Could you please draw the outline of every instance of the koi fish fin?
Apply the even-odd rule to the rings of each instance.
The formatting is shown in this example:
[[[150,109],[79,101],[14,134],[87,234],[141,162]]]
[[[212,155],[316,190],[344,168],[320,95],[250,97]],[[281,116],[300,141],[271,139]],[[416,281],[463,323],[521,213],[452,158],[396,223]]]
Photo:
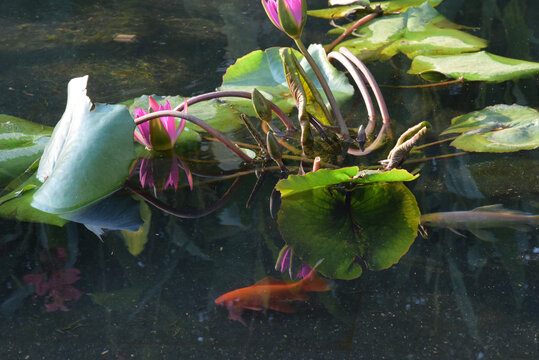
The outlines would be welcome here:
[[[505,209],[502,204],[496,204],[492,205],[488,205],[475,208],[470,211],[479,212],[492,212],[496,213],[503,212],[509,212],[510,210]]]
[[[256,286],[265,285],[279,285],[288,284],[291,282],[286,282],[286,281],[269,277],[266,277],[256,282],[253,286],[256,285]]]
[[[303,279],[299,283],[301,290],[306,291],[328,291],[330,290],[328,281],[317,276],[316,272],[316,268],[320,265],[323,260],[320,260],[312,269],[310,273]]]
[[[242,317],[243,309],[243,308],[233,304],[228,306],[227,307],[227,308],[229,312],[229,319],[240,322],[242,324],[247,327],[247,326]]]
[[[262,311],[263,309],[263,307],[259,306],[254,306],[256,305],[251,306],[247,305],[241,305],[242,308],[256,311]]]
[[[285,313],[295,313],[296,309],[288,302],[284,301],[276,301],[269,304],[268,308],[271,310],[277,311]]]
[[[456,234],[462,237],[466,237],[466,236],[455,229],[450,227],[447,228],[447,229]]]

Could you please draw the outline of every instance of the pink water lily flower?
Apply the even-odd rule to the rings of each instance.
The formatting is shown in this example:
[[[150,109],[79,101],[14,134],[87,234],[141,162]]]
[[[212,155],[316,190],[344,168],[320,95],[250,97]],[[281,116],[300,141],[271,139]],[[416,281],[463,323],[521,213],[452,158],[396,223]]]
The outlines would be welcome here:
[[[298,38],[301,34],[306,18],[306,0],[261,0],[264,8],[268,16],[273,23],[273,24],[293,38]]]
[[[185,126],[185,119],[183,119],[178,123],[174,117],[167,117],[167,116],[148,121],[138,125],[135,129],[134,136],[135,140],[144,145],[149,150],[157,150],[159,151],[172,149],[176,141],[181,134]],[[167,100],[165,106],[159,104],[151,97],[149,97],[149,112],[168,110],[172,110],[170,103]],[[135,107],[134,115],[136,119],[149,113],[142,109]]]

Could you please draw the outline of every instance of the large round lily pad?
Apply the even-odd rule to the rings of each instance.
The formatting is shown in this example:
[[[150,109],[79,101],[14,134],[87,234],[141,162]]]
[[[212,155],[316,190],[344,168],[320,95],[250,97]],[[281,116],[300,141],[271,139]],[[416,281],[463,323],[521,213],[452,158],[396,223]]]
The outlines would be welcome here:
[[[279,229],[285,241],[301,259],[312,265],[321,259],[325,259],[318,269],[324,276],[341,279],[354,279],[362,274],[362,266],[367,265],[370,270],[384,270],[396,263],[407,252],[417,235],[420,213],[414,196],[403,183],[394,183],[374,183],[361,186],[350,192],[333,187],[317,188],[292,194],[283,198],[278,217]]]

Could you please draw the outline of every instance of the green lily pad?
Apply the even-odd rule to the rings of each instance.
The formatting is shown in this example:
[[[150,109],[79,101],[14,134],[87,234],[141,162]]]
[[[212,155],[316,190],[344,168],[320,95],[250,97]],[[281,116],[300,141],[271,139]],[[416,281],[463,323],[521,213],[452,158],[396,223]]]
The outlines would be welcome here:
[[[373,2],[367,1],[363,1],[359,4],[353,5],[338,6],[325,9],[309,10],[307,15],[330,20],[346,17],[356,12],[364,10],[369,6],[374,9],[379,5],[384,12],[402,12],[411,7],[416,7],[421,5],[427,3],[433,7],[435,7],[440,4],[443,0],[395,0],[391,1]]]
[[[414,58],[409,73],[414,74],[418,74],[427,80],[437,80],[442,76],[453,78],[462,78],[469,81],[477,81],[500,82],[515,79],[529,77],[539,74],[539,63],[525,61],[503,57],[491,54],[487,52],[482,51],[477,53],[442,56],[418,56]]]
[[[536,149],[539,145],[539,113],[534,109],[528,107],[517,105],[494,105],[481,110],[459,116],[453,119],[450,127],[443,132],[442,135],[459,133],[462,134],[454,140],[451,145],[466,151],[481,152],[511,152],[515,151]]]
[[[37,174],[37,178],[45,183],[34,194],[32,206],[42,211],[55,214],[65,213],[81,208],[107,196],[121,188],[129,174],[129,168],[135,157],[133,137],[134,122],[126,107],[122,105],[95,104],[93,110],[90,99],[86,95],[87,76],[70,80],[68,87],[68,99],[65,113],[56,126],[43,154]]]
[[[215,100],[209,100],[188,106],[188,113],[204,121],[217,130],[221,132],[226,132],[236,130],[243,126],[239,112],[234,109],[229,105]],[[192,123],[186,121],[185,132],[180,137],[178,142],[200,141],[200,137],[192,133],[192,131],[203,132],[203,129]],[[147,94],[124,103],[129,107],[130,112],[134,117],[134,108],[135,106],[144,110],[148,110],[149,97]],[[180,96],[163,96],[151,95],[157,102],[163,105],[168,101],[173,109],[184,102],[184,97]]]
[[[415,179],[420,175],[413,175],[403,169],[395,169],[385,172],[374,170],[361,170],[356,166],[333,170],[327,169],[322,169],[316,172],[310,172],[304,175],[292,175],[278,182],[276,189],[280,191],[282,198],[306,191],[343,183],[358,184],[368,184],[378,182],[395,182],[410,181]]]
[[[5,185],[17,177],[31,165],[36,160],[41,156],[52,132],[52,128],[50,127],[30,122],[16,117],[0,114],[0,185]]]
[[[58,226],[62,226],[68,221],[55,214],[50,214],[39,210],[31,206],[35,192],[42,183],[38,180],[34,174],[12,191],[0,198],[0,217],[8,219],[14,219],[19,221],[40,223],[44,223]]]
[[[282,61],[279,54],[279,48],[271,48],[264,51],[260,50],[254,51],[239,59],[231,66],[227,70],[223,78],[223,82],[219,90],[224,91],[228,90],[245,91],[251,93],[254,88],[258,89],[266,98],[274,103],[287,113],[291,113],[296,105],[288,88],[284,73]],[[353,96],[354,88],[350,84],[346,76],[333,67],[326,59],[325,52],[321,45],[313,44],[307,49],[324,74],[329,85],[338,103],[342,104]],[[227,101],[241,111],[251,116],[255,116],[250,100],[238,100],[227,97]],[[309,64],[299,52],[294,53],[322,96],[324,93]]]
[[[411,58],[421,55],[446,55],[477,51],[487,46],[485,40],[459,30],[462,26],[452,23],[432,7],[429,3],[424,3],[418,7],[411,7],[404,13],[386,16],[372,20],[355,31],[359,36],[342,42],[337,48],[346,47],[363,61],[386,60],[394,56],[400,52]],[[337,34],[343,33],[343,29],[335,29],[329,32]],[[345,29],[353,24],[347,24]]]
[[[417,235],[420,213],[414,196],[402,182],[393,183],[374,183],[357,187],[353,192],[340,191],[331,187],[320,188],[294,193],[283,198],[278,217],[279,229],[284,240],[302,260],[312,265],[321,259],[325,259],[318,269],[325,277],[341,279],[354,279],[362,275],[362,265],[366,264],[370,270],[384,270],[395,264],[407,252]]]

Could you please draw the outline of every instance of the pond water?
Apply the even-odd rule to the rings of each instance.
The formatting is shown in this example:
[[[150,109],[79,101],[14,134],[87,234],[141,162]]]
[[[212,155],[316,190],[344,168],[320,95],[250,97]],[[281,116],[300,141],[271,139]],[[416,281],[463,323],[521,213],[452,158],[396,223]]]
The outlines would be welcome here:
[[[141,209],[147,233],[135,238],[120,231],[107,231],[100,238],[83,225],[71,221],[63,226],[0,220],[0,359],[405,359],[536,359],[539,355],[539,244],[537,227],[495,230],[496,242],[464,230],[460,235],[445,228],[428,228],[429,238],[418,237],[398,263],[384,271],[367,270],[356,280],[330,280],[331,292],[309,293],[309,300],[295,303],[296,313],[244,310],[245,326],[229,318],[227,309],[213,303],[221,294],[253,284],[266,276],[287,279],[274,269],[278,254],[284,243],[277,223],[270,215],[271,192],[280,175],[273,171],[246,209],[256,178],[250,168],[239,168],[227,151],[206,140],[185,155],[197,185],[191,192],[183,175],[178,192],[168,190],[157,197],[185,215],[178,218],[146,204]],[[209,0],[159,1],[21,1],[0,3],[0,112],[54,127],[65,107],[67,81],[89,73],[88,95],[96,102],[116,103],[147,94],[193,96],[217,89],[227,68],[240,57],[254,50],[293,44],[270,23],[258,1]],[[502,204],[504,208],[535,214],[539,212],[539,165],[537,150],[501,154],[485,153],[442,158],[403,166],[410,171],[420,169],[420,178],[406,184],[416,198],[421,213],[470,210],[481,206]],[[428,120],[434,126],[424,142],[436,141],[453,117],[499,103],[539,107],[537,78],[493,84],[469,83],[427,89],[382,88],[397,134],[420,121]],[[539,61],[539,8],[536,0],[476,1],[446,0],[436,9],[454,22],[478,29],[473,33],[488,40],[490,53],[533,61]],[[411,60],[399,55],[388,62],[368,64],[381,85],[406,85],[419,83],[416,77],[405,74]],[[304,42],[329,42],[327,21],[308,18]],[[54,285],[28,287],[25,283],[37,283],[40,275],[64,284],[63,306],[55,302]],[[425,157],[461,152],[445,143],[424,149]],[[233,131],[229,137],[253,143],[242,131]],[[326,1],[308,1],[311,8],[324,8]],[[245,170],[249,175],[236,177],[237,170]],[[365,114],[350,115],[354,120]]]

